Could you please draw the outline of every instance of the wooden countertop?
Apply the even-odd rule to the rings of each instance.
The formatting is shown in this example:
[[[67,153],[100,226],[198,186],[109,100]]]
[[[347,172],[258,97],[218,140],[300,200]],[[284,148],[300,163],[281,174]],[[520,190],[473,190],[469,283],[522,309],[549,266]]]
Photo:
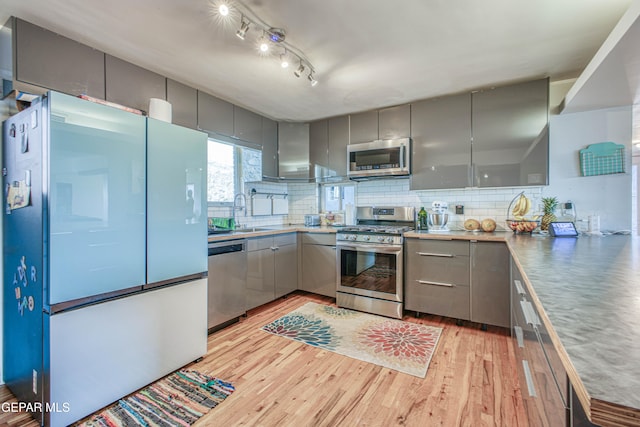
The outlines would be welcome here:
[[[257,231],[251,231],[233,232],[225,234],[214,234],[208,236],[208,242],[215,242],[240,239],[245,238],[249,238],[297,232],[329,233],[336,233],[340,229],[337,227],[324,226],[306,227],[303,225],[290,225],[288,226],[265,226],[256,227]]]
[[[404,234],[406,238],[458,240],[503,241],[507,243],[516,263],[521,270],[526,285],[564,365],[573,386],[589,418],[596,424],[606,426],[640,426],[640,237],[620,236],[565,238],[553,238],[546,235],[518,235],[502,232],[486,233],[452,232],[443,233],[412,232]]]

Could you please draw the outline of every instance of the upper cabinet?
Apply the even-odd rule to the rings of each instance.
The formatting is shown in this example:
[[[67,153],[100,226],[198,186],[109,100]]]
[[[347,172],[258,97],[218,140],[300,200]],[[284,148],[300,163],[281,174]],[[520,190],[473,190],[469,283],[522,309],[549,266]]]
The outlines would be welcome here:
[[[73,95],[84,94],[102,99],[105,99],[105,54],[97,50],[17,18],[14,18],[12,31],[15,40],[14,65],[14,77],[17,81]]]
[[[412,104],[411,109],[412,165],[412,174],[410,178],[410,190],[461,188],[470,186],[471,154],[471,94],[466,94],[457,95],[420,101]]]
[[[105,55],[106,100],[112,102],[138,109],[144,111],[148,111],[150,97],[166,100],[166,78],[160,75],[110,55]]]
[[[278,167],[279,177],[285,179],[297,179],[306,180],[311,177],[309,159],[309,123],[285,122],[279,122],[278,127]]]
[[[349,143],[353,144],[381,140],[411,137],[411,132],[410,124],[411,122],[411,107],[408,103],[400,106],[350,115],[350,138]]]
[[[232,137],[234,129],[234,105],[230,103],[198,90],[198,128],[202,130]]]
[[[243,108],[234,105],[234,121],[233,119],[234,130],[233,137],[244,141],[260,145],[262,145],[262,117],[259,115]]]
[[[472,151],[474,175],[473,186],[480,187],[493,187],[539,185],[548,185],[548,97],[549,83],[548,78],[476,92],[472,93],[472,106],[473,140]]]
[[[350,120],[349,116],[341,116],[328,119],[328,166],[331,171],[335,172],[335,176],[346,177],[347,173],[347,146],[349,142],[349,138]]]
[[[167,79],[167,100],[172,106],[172,123],[193,129],[197,129],[197,109],[198,105],[197,90],[171,79]]]
[[[329,154],[328,139],[328,120],[325,119],[312,122],[309,125],[309,160],[311,165],[317,168],[329,168],[329,163],[328,158]]]
[[[278,125],[275,121],[262,117],[262,172],[263,178],[274,178],[278,177]]]

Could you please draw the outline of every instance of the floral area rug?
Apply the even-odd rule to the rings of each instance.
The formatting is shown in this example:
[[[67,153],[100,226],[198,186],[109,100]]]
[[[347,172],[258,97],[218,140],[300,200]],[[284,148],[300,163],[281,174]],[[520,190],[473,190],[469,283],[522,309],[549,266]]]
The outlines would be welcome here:
[[[367,362],[376,364],[418,377],[424,378],[443,328],[412,323],[330,306],[309,302],[296,310],[262,327],[264,331]]]
[[[76,426],[90,427],[149,426],[167,427],[182,426],[190,426],[209,411],[220,403],[234,391],[234,386],[217,378],[204,375],[196,371],[181,370],[161,379],[147,387],[118,401],[101,412],[78,424]]]

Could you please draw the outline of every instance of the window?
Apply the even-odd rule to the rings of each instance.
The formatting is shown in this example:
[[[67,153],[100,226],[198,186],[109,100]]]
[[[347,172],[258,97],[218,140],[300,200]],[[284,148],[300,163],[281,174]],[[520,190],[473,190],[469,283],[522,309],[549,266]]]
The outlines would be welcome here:
[[[319,204],[321,212],[344,212],[348,204],[355,206],[355,184],[334,184],[330,185],[326,184],[320,186],[320,202]]]
[[[262,155],[262,151],[209,139],[208,146],[207,191],[207,199],[209,204],[218,205],[228,205],[233,204],[234,196],[239,193],[244,193],[244,182],[260,181],[262,177]]]

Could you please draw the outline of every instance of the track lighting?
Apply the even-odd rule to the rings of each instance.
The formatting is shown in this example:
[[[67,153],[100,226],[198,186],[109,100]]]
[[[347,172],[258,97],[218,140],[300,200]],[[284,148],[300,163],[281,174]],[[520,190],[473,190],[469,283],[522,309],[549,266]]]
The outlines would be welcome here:
[[[293,74],[299,78],[306,70],[309,72],[308,79],[313,87],[318,83],[314,77],[315,69],[303,52],[285,41],[286,33],[284,29],[273,27],[269,25],[259,17],[240,0],[215,0],[214,9],[217,9],[217,14],[226,21],[238,19],[240,15],[240,20],[236,35],[239,39],[244,41],[251,26],[258,29],[255,33],[262,32],[257,41],[259,53],[262,55],[276,56],[279,60],[282,68],[288,68],[290,62],[293,60],[299,61],[299,65]],[[276,46],[281,46],[284,52],[277,56],[277,53],[271,54],[271,47]],[[280,49],[273,49],[277,51]]]
[[[241,24],[240,29],[237,30],[236,35],[236,36],[242,40],[244,40],[246,34],[249,29],[250,23],[244,19],[244,15],[241,19]]]

